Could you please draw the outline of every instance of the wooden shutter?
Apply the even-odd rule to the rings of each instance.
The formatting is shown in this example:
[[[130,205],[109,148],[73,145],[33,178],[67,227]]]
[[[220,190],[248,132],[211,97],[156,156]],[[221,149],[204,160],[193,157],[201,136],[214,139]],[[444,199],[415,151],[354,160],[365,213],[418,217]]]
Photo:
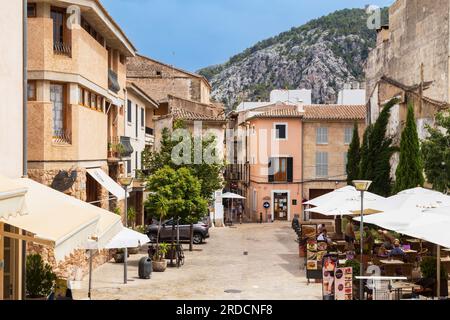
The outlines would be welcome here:
[[[269,183],[273,183],[274,181],[274,163],[275,159],[273,158],[269,158],[268,171],[268,179]]]
[[[293,181],[293,158],[291,157],[292,158],[287,158],[287,182],[292,183]]]

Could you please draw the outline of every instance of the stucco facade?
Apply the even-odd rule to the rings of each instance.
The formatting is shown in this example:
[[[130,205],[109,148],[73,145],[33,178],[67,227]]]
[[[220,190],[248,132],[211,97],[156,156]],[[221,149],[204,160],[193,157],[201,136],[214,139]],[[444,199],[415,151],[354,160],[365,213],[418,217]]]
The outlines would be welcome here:
[[[20,178],[23,174],[23,72],[23,10],[22,1],[5,1],[0,12],[0,27],[3,31],[0,35],[1,44],[0,51],[0,92],[2,99],[0,106],[0,145],[2,152],[0,159],[0,175],[12,178]],[[24,252],[23,241],[2,235],[4,231],[19,235],[23,231],[8,225],[2,220],[0,224],[0,300],[17,300],[23,298],[23,279],[22,275],[23,261],[22,256]],[[0,197],[0,203],[5,198]]]
[[[121,138],[125,134],[124,111],[126,92],[126,58],[134,55],[134,48],[119,28],[97,1],[53,1],[49,0],[35,3],[29,0],[28,33],[29,37],[28,54],[29,63],[28,68],[28,150],[29,176],[39,182],[54,186],[62,179],[61,174],[65,175],[65,185],[58,190],[107,209],[112,209],[117,203],[110,203],[108,192],[86,173],[87,169],[100,168],[116,179],[120,171],[120,162],[116,154],[111,153],[115,146],[120,144]],[[68,10],[70,5],[76,5],[79,11]],[[63,30],[60,34],[53,30]]]

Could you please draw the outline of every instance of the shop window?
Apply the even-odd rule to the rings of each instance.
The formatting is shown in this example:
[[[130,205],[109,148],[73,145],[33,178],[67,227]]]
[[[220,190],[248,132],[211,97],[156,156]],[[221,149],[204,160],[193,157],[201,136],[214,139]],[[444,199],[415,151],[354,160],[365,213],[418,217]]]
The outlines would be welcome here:
[[[129,100],[128,99],[127,106],[127,119],[128,123],[131,123],[132,121],[132,102]]]
[[[34,81],[29,81],[27,84],[27,93],[28,101],[36,101],[36,82]]]
[[[287,124],[275,124],[275,131],[276,139],[283,140],[287,139]]]
[[[36,7],[36,3],[28,3],[27,8],[27,16],[28,18],[32,18],[36,17],[37,13]]]
[[[344,143],[347,145],[349,145],[351,142],[353,138],[353,133],[354,129],[350,127],[346,127],[348,128],[345,128],[344,137]]]
[[[317,144],[321,145],[325,145],[328,144],[328,128],[322,127],[318,127],[316,133],[316,140]]]
[[[293,182],[293,158],[271,158],[269,161],[269,182]]]
[[[319,177],[327,177],[328,175],[328,153],[324,152],[317,152],[316,155],[316,176]]]

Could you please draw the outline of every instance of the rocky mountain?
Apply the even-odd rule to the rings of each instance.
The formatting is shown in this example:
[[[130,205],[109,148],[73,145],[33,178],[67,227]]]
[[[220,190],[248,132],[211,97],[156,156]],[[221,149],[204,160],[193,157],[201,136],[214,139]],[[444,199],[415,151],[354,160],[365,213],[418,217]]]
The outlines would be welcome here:
[[[269,39],[260,42],[232,58],[224,64],[204,68],[198,72],[210,80],[213,88],[213,98],[226,104],[229,108],[233,108],[243,100],[251,101],[268,100],[270,91],[274,89],[312,89],[313,103],[335,103],[338,91],[343,88],[344,84],[364,81],[364,65],[370,49],[374,47],[376,39],[376,32],[367,28],[368,16],[364,9],[345,9],[311,21],[302,26],[294,28]],[[387,9],[382,10],[383,21],[387,20]]]

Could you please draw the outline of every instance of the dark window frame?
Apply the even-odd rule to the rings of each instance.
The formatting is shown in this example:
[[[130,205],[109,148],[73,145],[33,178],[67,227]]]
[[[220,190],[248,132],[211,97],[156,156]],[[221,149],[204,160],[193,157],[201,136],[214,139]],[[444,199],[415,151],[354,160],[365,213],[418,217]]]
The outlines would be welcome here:
[[[27,6],[27,17],[29,18],[33,18],[37,17],[37,8],[36,3],[28,3]],[[30,9],[32,10],[32,14],[30,14]]]

